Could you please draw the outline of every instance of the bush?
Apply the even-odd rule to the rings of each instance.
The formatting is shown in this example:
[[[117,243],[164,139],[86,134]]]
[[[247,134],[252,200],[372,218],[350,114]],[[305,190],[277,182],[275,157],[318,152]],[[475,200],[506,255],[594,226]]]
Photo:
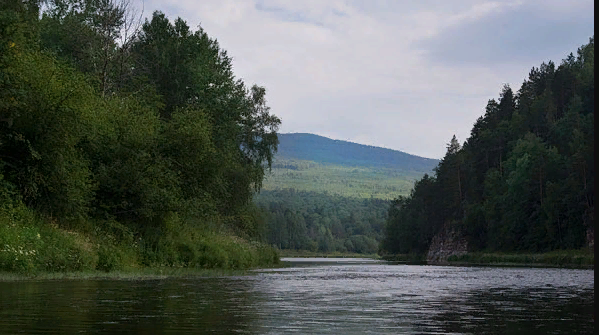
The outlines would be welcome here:
[[[61,230],[54,224],[48,224],[30,210],[21,205],[11,209],[0,210],[0,270],[24,273],[39,271],[77,271],[89,269],[94,269],[97,259],[94,248],[78,234]]]
[[[121,251],[113,246],[107,245],[101,245],[98,249],[98,261],[96,267],[97,270],[108,272],[115,270],[122,269],[123,257]]]
[[[137,267],[141,265],[152,267],[191,267],[207,269],[246,269],[251,267],[272,265],[279,262],[278,252],[272,247],[259,242],[253,242],[222,232],[218,232],[185,223],[175,214],[171,213],[165,216],[160,227],[152,225],[145,235],[136,237],[126,226],[114,221],[84,223],[79,225],[95,227],[85,234],[60,228],[52,219],[43,217],[15,201],[15,205],[4,204],[0,209],[0,271],[24,273],[98,270],[107,272]]]

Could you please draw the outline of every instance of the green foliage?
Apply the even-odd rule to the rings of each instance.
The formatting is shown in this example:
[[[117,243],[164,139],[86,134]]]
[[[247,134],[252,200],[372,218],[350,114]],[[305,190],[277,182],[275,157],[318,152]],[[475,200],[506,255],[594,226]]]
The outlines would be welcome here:
[[[57,229],[55,225],[48,224],[37,214],[21,205],[14,207],[0,209],[0,270],[27,273],[38,271],[77,271],[94,269],[96,261],[96,257],[90,244],[78,234]]]
[[[389,211],[388,218],[384,227],[384,237],[381,242],[380,249],[381,254],[419,254],[426,253],[431,240],[436,232],[441,226],[439,218],[442,214],[438,207],[440,203],[436,201],[438,183],[436,179],[425,175],[421,180],[416,182],[412,193],[407,197],[400,197],[392,202]]]
[[[368,199],[362,199],[317,192],[296,191],[292,188],[278,191],[263,191],[256,197],[256,203],[263,208],[267,214],[265,219],[267,223],[266,240],[271,244],[282,250],[301,250],[324,253],[339,252],[346,253],[375,254],[378,249],[378,243],[382,237],[382,230],[388,206],[388,201],[374,198]]]
[[[184,223],[176,213],[169,213],[163,221],[163,225],[159,231],[147,232],[144,239],[140,241],[140,254],[142,265],[152,267],[185,267],[239,269],[275,264],[278,262],[278,255],[273,248],[256,241],[248,241],[235,236],[230,233],[218,233],[213,230]]]
[[[136,269],[142,266],[151,267],[185,267],[233,269],[245,269],[258,266],[266,266],[279,263],[279,255],[275,249],[263,243],[247,241],[234,236],[184,225],[174,214],[165,220],[170,223],[162,232],[165,236],[132,237],[126,229],[115,222],[95,223],[93,232],[81,233],[62,229],[21,205],[10,209],[5,208],[0,211],[0,271],[6,271],[33,274],[41,272],[65,272],[98,270],[107,272],[112,271]]]
[[[465,254],[460,256],[450,256],[447,260],[451,263],[486,264],[513,265],[527,265],[554,266],[589,267],[593,267],[594,263],[594,254],[586,250],[557,250],[555,251],[539,254],[517,253],[482,253],[478,252]]]
[[[159,111],[161,117],[168,125],[165,131],[169,140],[163,147],[164,156],[177,155],[168,159],[181,175],[184,195],[187,199],[190,190],[200,203],[212,202],[220,213],[229,214],[242,209],[249,203],[253,190],[260,189],[265,169],[270,167],[278,142],[276,132],[281,121],[270,113],[265,98],[265,89],[254,85],[249,91],[240,80],[236,80],[232,72],[231,60],[214,39],[209,38],[202,28],[193,33],[183,20],[178,19],[172,24],[163,13],[155,12],[150,20],[146,20],[138,37],[131,50],[137,64],[131,78],[147,78],[146,82],[130,82],[128,86],[152,84],[163,99],[164,105]]]
[[[117,270],[122,262],[122,256],[119,249],[110,246],[103,245],[99,247],[98,254],[98,261],[96,267],[96,269],[107,272]]]
[[[10,65],[3,69],[3,75],[9,79],[2,87],[13,94],[5,98],[13,103],[2,108],[2,117],[6,122],[0,122],[2,149],[2,156],[5,161],[4,174],[6,180],[17,186],[26,203],[49,212],[70,216],[85,215],[92,196],[93,186],[87,162],[83,153],[77,145],[89,131],[84,120],[91,113],[90,104],[94,102],[93,93],[81,75],[56,62],[50,57],[41,53],[22,52],[10,62]]]
[[[579,249],[587,244],[587,231],[591,237],[594,231],[594,75],[594,37],[589,42],[578,50],[578,57],[571,55],[557,67],[551,62],[532,69],[528,78],[515,95],[507,85],[503,87],[499,101],[490,100],[484,115],[477,120],[468,139],[461,148],[454,136],[448,147],[447,153],[436,169],[434,178],[425,177],[414,185],[414,189],[408,197],[400,197],[393,202],[385,228],[385,236],[381,244],[381,254],[425,254],[434,235],[447,223],[464,235],[472,251],[547,253],[554,250]],[[561,263],[560,259],[537,260],[533,262]],[[578,263],[578,258],[569,258],[568,262]],[[512,262],[507,255],[501,260]],[[486,258],[480,262],[496,262]],[[520,263],[529,261],[519,259],[514,261]]]
[[[0,268],[13,271],[74,271],[92,269],[111,271],[144,265],[151,266],[247,268],[278,261],[275,250],[258,242],[264,238],[266,225],[264,215],[252,202],[253,193],[261,188],[265,171],[271,166],[278,142],[277,131],[280,121],[266,105],[266,90],[258,85],[248,88],[233,75],[231,59],[201,28],[194,33],[180,17],[172,23],[159,11],[137,31],[129,30],[135,19],[126,1],[80,0],[54,0],[45,3],[41,12],[38,1],[14,1],[0,10],[0,196],[1,219],[10,223],[0,228],[0,240],[7,245]],[[15,252],[27,255],[15,260],[6,256]],[[30,252],[43,249],[43,257]],[[30,237],[40,233],[42,242]]]

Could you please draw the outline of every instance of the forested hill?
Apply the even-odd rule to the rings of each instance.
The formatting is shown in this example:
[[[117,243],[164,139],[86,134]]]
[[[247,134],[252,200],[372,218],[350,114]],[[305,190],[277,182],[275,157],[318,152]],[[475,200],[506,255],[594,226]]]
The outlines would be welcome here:
[[[359,144],[341,140],[334,140],[322,136],[306,133],[291,133],[287,134],[278,134],[279,143],[278,151],[276,157],[280,159],[295,159],[347,166],[354,166],[388,168],[410,171],[429,172],[438,164],[438,160],[416,156],[399,151],[385,148]]]
[[[351,252],[371,254],[377,252],[390,201],[399,195],[408,195],[413,186],[413,181],[432,171],[439,161],[407,154],[400,151],[336,140],[312,134],[295,133],[291,134],[278,134],[279,144],[271,172],[266,175],[262,190],[254,200],[266,211],[267,233],[268,242],[282,249],[295,249],[324,252]]]
[[[272,171],[266,175],[263,185],[263,191],[292,189],[310,192],[325,192],[349,197],[366,198],[392,199],[400,195],[408,195],[415,181],[426,173],[431,173],[439,160],[420,157],[394,150],[331,139],[313,134],[295,133],[293,134],[278,134],[279,144],[272,167]]]
[[[468,241],[470,250],[543,252],[559,249],[577,249],[591,244],[594,227],[594,37],[575,54],[569,54],[558,67],[552,61],[530,71],[528,78],[516,93],[508,86],[504,86],[498,100],[493,99],[488,102],[484,114],[474,124],[469,137],[462,146],[455,137],[451,141],[446,154],[432,176],[427,175],[415,184],[414,189],[408,197],[400,197],[392,204],[385,229],[386,235],[381,246],[385,253],[426,253],[434,235],[449,227],[461,232]]]

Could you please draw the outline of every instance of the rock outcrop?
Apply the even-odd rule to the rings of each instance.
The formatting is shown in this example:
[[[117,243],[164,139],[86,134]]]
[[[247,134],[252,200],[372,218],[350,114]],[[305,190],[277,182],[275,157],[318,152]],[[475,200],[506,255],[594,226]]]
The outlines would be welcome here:
[[[458,256],[463,255],[467,253],[467,241],[459,232],[452,228],[451,228],[449,224],[445,224],[444,226],[433,238],[427,254],[427,264],[442,264],[447,263],[447,259],[451,256],[455,255]]]
[[[586,246],[594,250],[594,206],[588,210],[587,211],[585,216],[586,236]]]

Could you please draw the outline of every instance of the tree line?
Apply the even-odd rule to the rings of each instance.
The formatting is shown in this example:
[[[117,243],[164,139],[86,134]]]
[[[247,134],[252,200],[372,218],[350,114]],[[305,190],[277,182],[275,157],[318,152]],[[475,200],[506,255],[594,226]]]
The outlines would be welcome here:
[[[292,188],[287,188],[282,190],[268,191],[262,190],[255,201],[266,213],[265,219],[267,227],[266,232],[267,241],[280,249],[303,250],[325,252],[347,252],[371,254],[378,252],[378,245],[383,236],[383,227],[386,219],[389,201],[375,198],[363,199],[327,193],[310,191],[299,191]]]
[[[194,30],[181,18],[171,21],[159,10],[144,22],[128,0],[6,0],[0,10],[0,207],[6,209],[22,205],[42,216],[67,227],[80,227],[116,223],[139,236],[157,236],[156,245],[167,228],[174,214],[187,224],[198,226],[223,224],[240,235],[252,239],[261,239],[265,231],[251,197],[261,186],[265,171],[270,167],[278,144],[277,131],[281,120],[271,113],[265,98],[266,89],[256,85],[250,87],[234,76],[231,57],[200,27]]]
[[[577,249],[586,245],[586,232],[594,230],[594,36],[589,42],[578,49],[576,56],[572,53],[557,66],[552,61],[533,68],[517,93],[508,86],[504,86],[497,100],[493,99],[488,102],[484,115],[477,119],[467,140],[461,146],[454,135],[448,145],[446,154],[436,168],[433,175],[426,175],[416,182],[410,196],[400,196],[392,202],[385,227],[385,236],[381,244],[381,253],[426,253],[433,236],[445,226],[459,231],[468,241],[470,250],[543,252],[560,249]]]

